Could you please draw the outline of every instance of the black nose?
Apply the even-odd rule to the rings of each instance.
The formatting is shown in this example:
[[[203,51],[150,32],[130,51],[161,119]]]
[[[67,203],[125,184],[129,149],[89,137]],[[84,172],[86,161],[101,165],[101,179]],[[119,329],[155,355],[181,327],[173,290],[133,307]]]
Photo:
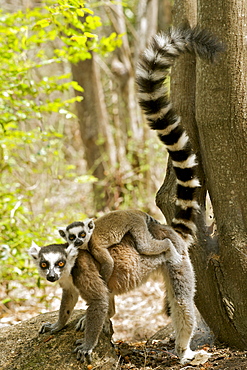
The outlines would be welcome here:
[[[51,282],[52,282],[56,281],[55,277],[51,276],[52,277],[47,277],[47,280]]]
[[[58,276],[54,271],[49,271],[47,275],[46,274],[46,278],[47,280],[52,282],[53,284],[53,282],[58,280],[59,277]]]
[[[78,239],[74,242],[75,247],[76,246],[81,246],[83,243],[84,242]]]

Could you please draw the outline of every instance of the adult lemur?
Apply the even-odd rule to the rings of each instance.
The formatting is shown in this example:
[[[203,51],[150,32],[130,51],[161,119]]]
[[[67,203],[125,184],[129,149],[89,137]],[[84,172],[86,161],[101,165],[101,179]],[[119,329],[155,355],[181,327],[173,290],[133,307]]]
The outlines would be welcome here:
[[[157,34],[143,54],[138,65],[136,81],[138,86],[140,103],[146,114],[148,122],[151,128],[157,130],[161,140],[169,151],[177,178],[177,191],[176,212],[171,226],[163,225],[153,222],[148,225],[148,229],[156,239],[169,238],[174,249],[170,248],[167,252],[152,256],[143,255],[138,252],[136,242],[131,233],[127,233],[119,243],[108,249],[114,262],[114,270],[106,286],[99,274],[99,264],[87,250],[79,250],[78,257],[71,272],[73,283],[68,287],[64,286],[58,322],[54,324],[44,324],[41,329],[41,333],[48,331],[55,332],[61,329],[66,324],[77,301],[79,293],[86,300],[88,307],[84,321],[84,338],[76,348],[77,358],[83,361],[85,356],[89,356],[96,345],[103,326],[114,313],[114,295],[127,292],[143,283],[153,271],[159,270],[165,279],[168,299],[176,336],[175,348],[182,364],[186,363],[198,354],[190,350],[190,343],[195,321],[193,300],[195,288],[194,272],[188,254],[188,249],[193,240],[196,229],[194,220],[199,207],[197,202],[195,193],[199,183],[194,173],[196,162],[188,137],[180,124],[180,119],[174,111],[169,100],[164,83],[164,79],[175,60],[181,53],[190,52],[196,53],[199,57],[209,60],[213,60],[216,54],[221,50],[221,46],[209,32],[195,28],[184,27],[179,29],[173,29],[166,34]],[[111,227],[104,215],[106,239]],[[120,231],[123,224],[118,224]],[[66,247],[60,244],[60,248]],[[94,233],[98,232],[96,227]]]

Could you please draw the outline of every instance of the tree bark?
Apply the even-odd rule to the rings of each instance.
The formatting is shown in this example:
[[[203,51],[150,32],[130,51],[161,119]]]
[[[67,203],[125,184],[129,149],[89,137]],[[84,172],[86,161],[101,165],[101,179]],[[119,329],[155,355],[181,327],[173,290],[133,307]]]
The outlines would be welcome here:
[[[172,2],[169,0],[159,0],[158,15],[158,29],[162,31],[163,31],[172,24]]]
[[[171,96],[176,109],[177,109],[188,132],[198,157],[200,182],[202,186],[199,195],[202,211],[198,218],[198,241],[191,251],[191,257],[195,270],[197,282],[196,305],[205,320],[219,340],[239,348],[245,348],[247,343],[247,271],[246,250],[247,242],[246,207],[242,207],[246,201],[247,190],[246,167],[246,143],[247,125],[246,116],[247,108],[246,104],[247,70],[243,63],[247,56],[247,49],[244,45],[246,30],[247,5],[244,0],[224,2],[224,7],[220,1],[212,2],[201,0],[198,6],[198,20],[200,25],[211,30],[227,43],[227,51],[216,66],[197,61],[197,69],[195,74],[195,58],[191,56],[181,57],[175,66],[171,86],[172,91]],[[174,204],[174,174],[171,170],[157,196],[157,202],[169,222],[173,213],[170,213]],[[196,18],[196,1],[189,0],[184,2],[174,1],[175,24],[186,18],[194,26]],[[211,198],[217,225],[217,238],[211,238],[205,224],[205,198],[207,189]],[[163,193],[172,190],[172,194],[169,198]]]
[[[146,48],[148,40],[157,32],[159,1],[157,0],[149,0],[151,1],[143,0],[139,0],[138,4],[137,19],[138,42],[136,46],[135,54],[137,59],[142,51]]]
[[[92,53],[92,58],[84,61],[81,61],[76,64],[72,64],[72,71],[73,79],[78,82],[79,85],[83,87],[84,91],[83,93],[77,92],[77,94],[82,96],[83,100],[81,102],[77,102],[77,109],[81,136],[83,144],[84,144],[85,156],[88,168],[97,179],[101,180],[105,178],[105,174],[109,166],[113,168],[116,164],[116,150],[111,131],[109,128],[107,111],[105,105],[103,93],[98,68],[99,68]],[[99,187],[97,183],[93,185],[95,205],[97,210],[102,210],[102,206],[104,206],[106,201],[105,197],[106,193],[102,191],[102,185]],[[103,157],[103,153],[107,153],[107,158]]]
[[[247,342],[247,223],[247,209],[243,206],[246,202],[247,192],[247,155],[246,151],[247,137],[247,100],[246,96],[247,84],[247,68],[245,62],[247,58],[246,40],[244,36],[247,31],[247,4],[245,0],[226,0],[223,7],[221,1],[210,1],[200,0],[198,11],[198,20],[202,27],[207,27],[217,34],[227,44],[227,51],[216,65],[207,65],[199,61],[197,65],[196,106],[196,113],[204,171],[206,175],[206,184],[212,203],[218,231],[217,253],[210,256],[208,252],[208,285],[204,291],[208,293],[208,301],[200,304],[200,310],[205,317],[208,304],[211,308],[211,285],[213,285],[218,304],[213,307],[212,315],[208,318],[208,323],[220,340],[240,348],[246,348]]]
[[[114,5],[110,4],[106,7],[109,18],[110,18],[115,31],[118,34],[122,34],[122,46],[118,50],[118,58],[117,62],[122,64],[124,71],[125,69],[124,78],[120,84],[122,99],[123,99],[124,107],[119,109],[121,120],[126,125],[123,126],[124,132],[131,132],[133,139],[138,141],[140,137],[140,133],[142,133],[142,129],[140,127],[140,117],[137,113],[138,109],[137,110],[138,105],[137,98],[135,92],[135,87],[134,70],[132,62],[131,53],[127,32],[122,2],[119,0],[117,0]],[[126,109],[128,113],[126,117]],[[127,139],[129,135],[125,137]]]

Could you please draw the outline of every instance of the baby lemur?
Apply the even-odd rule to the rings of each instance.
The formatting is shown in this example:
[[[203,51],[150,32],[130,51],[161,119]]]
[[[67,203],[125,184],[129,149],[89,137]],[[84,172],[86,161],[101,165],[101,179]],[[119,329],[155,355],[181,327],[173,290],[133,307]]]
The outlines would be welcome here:
[[[64,288],[62,298],[58,322],[54,324],[44,324],[41,329],[41,334],[47,331],[56,332],[65,325],[71,314],[79,295],[86,300],[88,307],[83,323],[85,332],[83,340],[79,343],[75,350],[78,359],[82,361],[91,354],[98,341],[99,335],[103,327],[114,313],[114,295],[127,292],[143,283],[153,271],[160,271],[165,280],[168,299],[176,337],[175,348],[182,364],[197,356],[197,352],[191,351],[190,342],[195,323],[194,306],[195,278],[188,251],[196,232],[195,217],[199,208],[196,196],[196,188],[200,185],[195,173],[196,159],[187,135],[180,123],[180,119],[176,114],[169,100],[165,85],[164,80],[175,60],[180,54],[187,52],[194,53],[204,59],[212,61],[217,53],[222,50],[221,44],[217,42],[216,38],[207,31],[187,26],[176,29],[172,29],[166,34],[161,33],[155,36],[141,57],[137,67],[136,80],[139,92],[139,102],[145,113],[150,127],[156,130],[162,142],[166,147],[171,157],[173,166],[177,179],[177,197],[175,214],[170,226],[151,222],[148,226],[149,232],[157,239],[164,239],[169,238],[172,246],[164,253],[151,256],[140,254],[137,243],[132,232],[128,232],[123,237],[120,243],[108,249],[114,262],[114,268],[107,285],[101,278],[99,273],[100,265],[87,250],[79,250],[77,259],[71,273],[74,284]],[[111,233],[106,219],[113,213],[109,213],[102,218],[106,225],[104,233],[106,240]],[[121,222],[117,227],[121,235],[123,225]],[[100,219],[95,221],[96,226],[93,235],[97,236],[97,223]]]
[[[60,236],[64,238],[68,244],[73,245],[78,248],[83,249],[87,249],[88,247],[88,243],[92,235],[95,225],[93,219],[87,219],[83,221],[76,221],[70,224],[66,227],[60,228],[58,229]]]
[[[111,247],[112,245],[120,243],[123,237],[126,233],[130,232],[136,243],[136,248],[140,254],[152,255],[159,254],[166,251],[171,247],[171,243],[170,239],[158,240],[154,239],[148,230],[148,227],[151,222],[158,222],[149,215],[143,212],[136,210],[129,210],[123,211],[120,210],[111,212],[106,215],[99,218],[95,224],[92,219],[86,219],[84,222],[80,221],[74,222],[65,228],[60,228],[59,231],[60,235],[70,244],[81,249],[88,249],[100,264],[100,274],[107,283],[113,271],[114,262],[107,248]]]

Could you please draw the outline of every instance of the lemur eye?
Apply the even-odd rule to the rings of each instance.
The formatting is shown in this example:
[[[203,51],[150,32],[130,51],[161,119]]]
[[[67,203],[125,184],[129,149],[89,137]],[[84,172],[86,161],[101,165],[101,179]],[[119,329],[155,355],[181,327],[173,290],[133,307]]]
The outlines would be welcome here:
[[[57,265],[60,267],[64,267],[65,266],[65,262],[63,261],[59,261]]]
[[[41,265],[40,263],[41,268],[45,269],[46,267],[47,269],[47,263],[45,262],[41,262]]]
[[[81,238],[84,238],[86,236],[86,232],[84,231],[81,232],[77,235]]]
[[[75,235],[70,235],[69,238],[69,240],[73,241],[75,239]]]

